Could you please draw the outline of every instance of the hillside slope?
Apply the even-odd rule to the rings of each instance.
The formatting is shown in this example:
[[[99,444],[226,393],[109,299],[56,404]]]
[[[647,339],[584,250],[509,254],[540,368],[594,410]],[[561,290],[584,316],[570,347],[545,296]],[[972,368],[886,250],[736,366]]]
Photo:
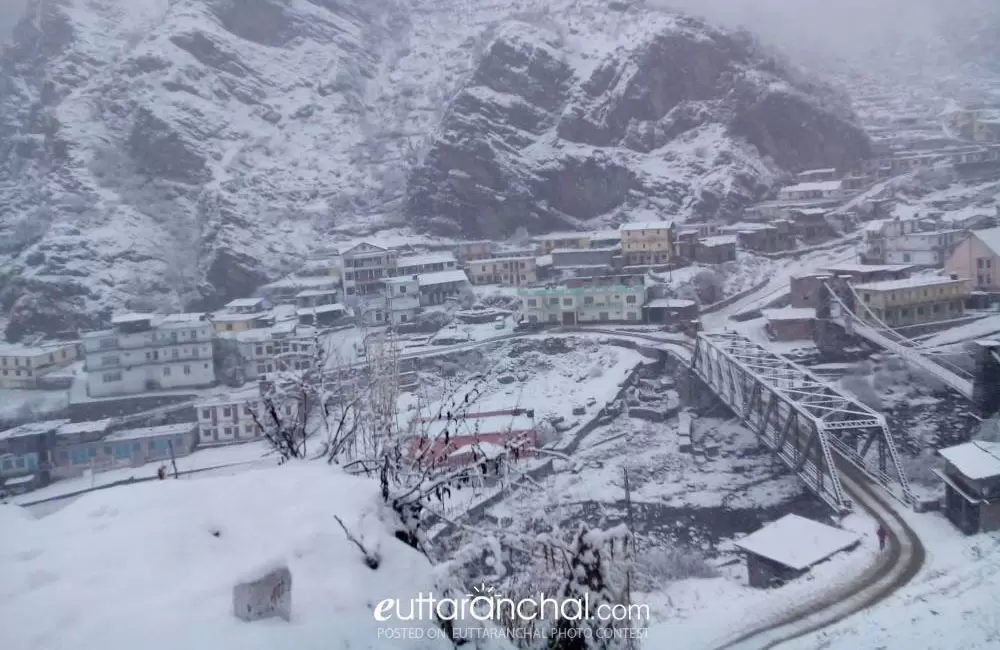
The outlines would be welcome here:
[[[767,189],[781,169],[848,163],[868,154],[868,143],[842,98],[763,57],[750,39],[635,3],[588,0],[549,0],[546,4],[436,0],[50,0],[34,2],[0,61],[0,308],[9,312],[8,337],[100,325],[116,307],[210,309],[290,269],[313,245],[329,245],[338,232],[360,235],[388,226],[408,225],[442,234],[502,236],[523,225],[535,231],[557,227],[598,225],[648,217],[726,214]]]

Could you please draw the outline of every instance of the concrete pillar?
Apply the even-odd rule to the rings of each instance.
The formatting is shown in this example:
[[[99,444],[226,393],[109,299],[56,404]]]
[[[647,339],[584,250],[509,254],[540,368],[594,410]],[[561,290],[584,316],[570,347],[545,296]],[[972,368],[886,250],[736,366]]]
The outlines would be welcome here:
[[[1000,361],[995,357],[1000,356],[1000,340],[981,340],[976,342],[975,373],[973,387],[973,401],[981,417],[988,418],[1000,411]]]

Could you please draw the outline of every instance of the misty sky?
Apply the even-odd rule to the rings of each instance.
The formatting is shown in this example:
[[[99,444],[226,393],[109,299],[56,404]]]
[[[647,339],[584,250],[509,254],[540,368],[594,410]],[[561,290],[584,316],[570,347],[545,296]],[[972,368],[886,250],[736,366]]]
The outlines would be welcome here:
[[[0,0],[0,42],[6,42],[14,25],[20,17],[28,0]]]

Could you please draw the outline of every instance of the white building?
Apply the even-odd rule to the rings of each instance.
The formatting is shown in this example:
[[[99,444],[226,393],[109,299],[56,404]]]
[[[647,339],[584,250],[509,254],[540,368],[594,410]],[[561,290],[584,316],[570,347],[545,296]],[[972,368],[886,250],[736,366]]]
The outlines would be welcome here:
[[[397,258],[395,268],[390,271],[390,275],[402,276],[450,270],[458,268],[458,262],[453,253],[445,251],[411,256],[402,256]]]
[[[785,201],[796,201],[812,199],[828,199],[841,198],[845,196],[842,182],[838,180],[824,181],[804,182],[789,186],[779,189],[778,198]]]
[[[388,317],[388,321],[393,325],[399,325],[414,320],[421,307],[420,300],[420,291],[419,276],[415,275],[390,278],[385,280]]]
[[[457,269],[443,271],[424,273],[417,276],[420,298],[420,304],[425,306],[442,304],[449,298],[460,296],[464,292],[469,291],[471,287],[468,277],[464,270]]]
[[[227,335],[221,335],[236,341],[244,375],[248,379],[260,378],[272,372],[301,370],[310,368],[314,354],[316,329],[300,325],[293,321],[286,321],[267,328],[255,329]]]
[[[209,386],[216,382],[213,364],[213,325],[201,314],[186,314],[162,315],[133,313],[113,317],[111,329],[86,333],[81,336],[87,374],[87,393],[92,397],[138,394],[149,391]]]
[[[196,403],[199,445],[221,444],[258,439],[263,433],[254,420],[254,411],[260,407],[260,392],[256,389],[212,397]],[[288,406],[289,415],[292,407]]]
[[[943,266],[956,246],[966,239],[969,233],[964,230],[947,230],[943,231],[917,232],[885,239],[883,247],[884,253],[881,262],[887,264],[909,264],[939,268]]]
[[[599,285],[571,287],[566,286],[519,290],[518,295],[522,298],[523,310],[528,322],[573,325],[582,322],[639,322],[643,319],[642,308],[645,303],[645,287],[641,285]]]
[[[808,170],[798,173],[796,177],[800,183],[811,182],[825,182],[838,180],[838,176],[836,168],[825,168],[823,169],[816,169]]]

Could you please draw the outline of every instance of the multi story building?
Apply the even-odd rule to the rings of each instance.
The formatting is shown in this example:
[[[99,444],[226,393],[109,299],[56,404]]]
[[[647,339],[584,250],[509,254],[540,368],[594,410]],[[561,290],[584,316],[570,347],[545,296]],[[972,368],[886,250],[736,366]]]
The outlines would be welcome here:
[[[871,322],[876,319],[893,328],[957,319],[964,316],[964,303],[969,294],[968,281],[962,278],[937,276],[918,276],[902,279],[855,285],[854,289],[860,301],[853,307],[858,318]]]
[[[197,413],[199,445],[210,445],[230,443],[258,439],[263,433],[255,418],[255,413],[261,404],[259,390],[255,389],[209,398],[196,403],[195,408]],[[285,414],[290,416],[292,407],[287,405],[288,413]]]
[[[397,258],[395,267],[389,269],[389,276],[411,276],[415,274],[420,274],[452,270],[459,268],[457,260],[451,252],[436,252],[425,254],[401,257]]]
[[[455,252],[455,256],[460,263],[464,264],[472,260],[483,259],[491,257],[494,243],[490,240],[477,240],[471,241],[460,242],[456,245]]]
[[[1000,228],[992,228],[986,230],[972,231],[969,236],[954,249],[946,261],[945,268],[948,273],[969,278],[975,291],[1000,292]]]
[[[220,333],[227,332],[239,332],[264,327],[273,324],[274,318],[269,302],[262,298],[247,298],[233,300],[225,305],[224,309],[211,315],[210,319],[216,332]]]
[[[394,326],[414,321],[420,309],[420,287],[417,275],[388,278],[384,281],[386,289],[388,320]]]
[[[394,276],[399,256],[398,251],[377,246],[363,242],[342,253],[344,268],[343,284],[345,294],[365,296],[380,293],[383,278]]]
[[[537,282],[537,258],[533,255],[526,255],[469,261],[469,278],[473,284],[497,284],[513,286],[531,285]]]
[[[419,290],[420,302],[422,306],[436,305],[445,303],[448,299],[457,297],[469,290],[470,284],[465,271],[457,269],[418,274],[417,278]]]
[[[316,330],[312,327],[304,326],[293,321],[286,321],[267,328],[255,329],[220,338],[220,343],[228,342],[231,346],[235,342],[237,356],[245,379],[257,379],[273,372],[301,370],[306,369],[311,365],[315,343]]]
[[[590,286],[562,286],[520,290],[518,293],[522,300],[522,310],[529,323],[559,323],[565,325],[574,325],[581,322],[602,322],[606,321],[641,322],[645,297],[645,287],[641,285],[594,285]]]
[[[800,201],[816,199],[840,199],[846,195],[841,180],[802,182],[782,188],[778,191],[778,199],[785,201]]]
[[[73,363],[79,358],[77,344],[73,342],[55,342],[47,343],[39,342],[28,345],[0,343],[0,388],[8,388],[21,389],[38,387],[40,378]]]
[[[662,265],[670,263],[673,258],[674,224],[670,222],[643,222],[626,224],[620,227],[621,236],[622,252],[626,266]]]
[[[795,244],[795,240],[790,221],[775,221],[769,224],[751,223],[738,223],[722,227],[720,230],[723,235],[737,236],[738,248],[765,253],[773,253],[792,249]]]
[[[937,268],[942,268],[954,250],[969,235],[967,230],[956,230],[917,232],[897,237],[886,238],[882,246],[882,259],[867,257],[868,261],[887,264],[909,264]]]
[[[558,232],[535,236],[533,240],[538,246],[540,255],[546,255],[557,249],[564,249],[577,250],[590,248],[592,246],[590,233],[572,232]]]
[[[152,314],[126,314],[113,317],[111,329],[86,333],[81,336],[87,374],[87,394],[92,397],[104,397],[142,393],[146,391],[209,386],[215,382],[213,363],[213,327],[203,314],[176,314],[167,316]]]

